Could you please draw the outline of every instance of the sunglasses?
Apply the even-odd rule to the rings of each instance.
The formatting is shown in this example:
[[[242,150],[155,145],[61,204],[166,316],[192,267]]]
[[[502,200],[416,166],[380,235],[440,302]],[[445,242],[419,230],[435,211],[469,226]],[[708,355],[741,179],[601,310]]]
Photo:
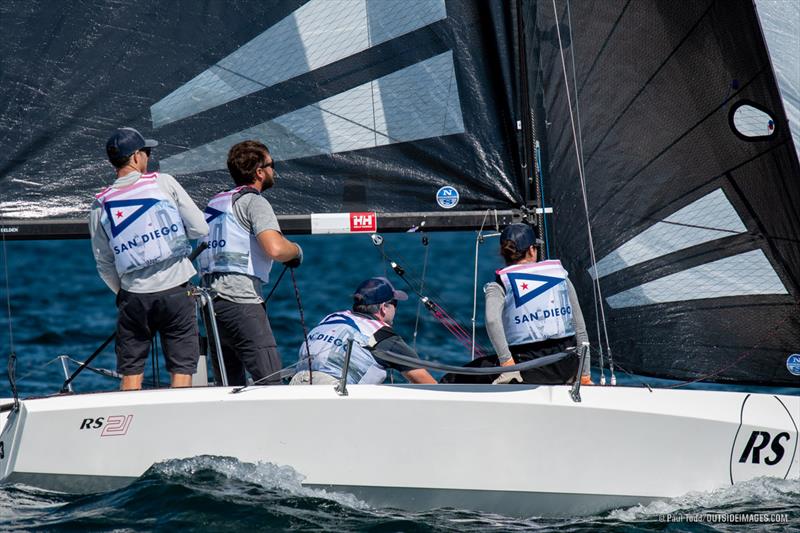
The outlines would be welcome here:
[[[149,147],[145,147],[139,150],[139,151],[144,153],[148,158],[150,158],[151,150],[151,148]]]
[[[394,299],[393,299],[385,303],[388,305],[391,305],[395,307],[395,309],[398,305],[398,300]]]
[[[263,168],[261,169],[268,168],[272,167],[271,168],[275,169],[275,161],[273,160],[260,166],[257,168]]]

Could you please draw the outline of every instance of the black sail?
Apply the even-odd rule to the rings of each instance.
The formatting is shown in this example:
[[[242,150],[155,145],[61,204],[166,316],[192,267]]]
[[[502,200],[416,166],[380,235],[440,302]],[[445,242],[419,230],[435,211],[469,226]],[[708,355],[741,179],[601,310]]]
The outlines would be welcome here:
[[[591,256],[573,125],[583,159],[587,202],[610,346],[616,362],[631,372],[667,378],[800,386],[800,371],[786,361],[800,350],[800,172],[797,155],[755,7],[750,0],[707,0],[692,2],[610,0],[599,2],[527,2],[528,39],[535,51],[530,77],[537,90],[532,100],[538,107],[537,137],[543,143],[545,200],[554,207],[548,238],[549,251],[566,263],[582,297],[584,310],[593,320]]]
[[[311,232],[310,213],[377,212],[379,230],[402,230],[425,217],[407,217],[392,225],[392,215],[419,213],[430,215],[429,225],[471,226],[487,209],[508,210],[525,205],[520,138],[514,5],[466,0],[355,0],[343,3],[323,0],[179,1],[140,0],[62,2],[7,0],[0,4],[0,146],[0,223],[7,238],[48,238],[86,236],[85,220],[92,196],[111,181],[112,169],[105,159],[104,143],[116,126],[133,126],[162,144],[153,152],[162,172],[174,174],[199,205],[231,183],[224,164],[228,148],[240,139],[257,138],[268,144],[277,163],[278,186],[268,194],[288,231]],[[451,208],[452,190],[443,192],[444,208],[436,201],[439,189],[450,186],[459,194],[458,204]],[[481,212],[467,222],[459,222],[459,214]]]

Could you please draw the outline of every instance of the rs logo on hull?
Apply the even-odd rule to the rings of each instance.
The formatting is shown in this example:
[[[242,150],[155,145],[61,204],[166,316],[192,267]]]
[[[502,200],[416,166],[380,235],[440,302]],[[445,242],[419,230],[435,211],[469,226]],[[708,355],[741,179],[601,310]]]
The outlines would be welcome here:
[[[754,464],[760,464],[762,457],[761,452],[771,443],[770,450],[775,454],[771,456],[767,454],[763,457],[763,462],[767,465],[771,466],[780,462],[786,452],[782,441],[789,441],[791,437],[788,432],[781,432],[773,439],[770,433],[765,431],[753,431],[738,462],[745,463],[749,460]]]
[[[741,405],[740,424],[735,436],[730,456],[730,480],[732,484],[738,483],[761,476],[781,478],[798,476],[798,465],[795,460],[798,449],[798,428],[790,410],[779,397],[762,394],[746,396]]]
[[[93,430],[102,429],[100,437],[115,436],[121,436],[126,435],[133,419],[133,415],[112,415],[107,417],[87,418],[83,419],[79,428],[81,430]]]

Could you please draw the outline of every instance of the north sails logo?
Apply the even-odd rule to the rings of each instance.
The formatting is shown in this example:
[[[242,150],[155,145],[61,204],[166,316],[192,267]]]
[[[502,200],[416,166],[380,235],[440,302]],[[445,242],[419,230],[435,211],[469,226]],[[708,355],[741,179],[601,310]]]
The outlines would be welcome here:
[[[565,281],[563,278],[558,278],[533,274],[521,273],[508,273],[507,276],[512,289],[516,307],[520,307],[540,295],[546,292],[552,288]]]
[[[113,237],[117,236],[127,227],[146,212],[149,208],[158,203],[158,200],[152,199],[131,199],[127,200],[106,201],[104,205],[107,216],[110,222],[110,227]]]

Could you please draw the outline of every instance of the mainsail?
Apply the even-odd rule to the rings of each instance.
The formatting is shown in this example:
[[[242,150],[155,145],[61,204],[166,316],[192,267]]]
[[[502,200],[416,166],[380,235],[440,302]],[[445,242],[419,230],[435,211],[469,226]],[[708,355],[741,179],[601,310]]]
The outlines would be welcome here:
[[[537,21],[527,37],[537,51],[531,76],[539,90],[539,112],[550,125],[536,129],[544,148],[544,185],[554,211],[548,245],[569,267],[585,300],[593,291],[593,278],[599,280],[606,328],[596,328],[622,367],[637,373],[669,378],[729,381],[800,386],[800,377],[792,372],[786,360],[800,349],[800,176],[797,154],[755,6],[749,0],[731,1],[710,0],[676,3],[649,1],[559,2],[528,3],[527,16]],[[596,273],[590,255],[587,219],[591,227],[596,259]],[[586,214],[580,175],[585,177]],[[583,307],[593,315],[589,300]]]
[[[427,228],[477,226],[488,208],[508,212],[526,204],[518,121],[521,117],[513,5],[467,0],[333,0],[161,2],[148,1],[41,3],[12,0],[0,4],[0,123],[3,151],[0,157],[0,223],[7,238],[85,237],[85,220],[92,193],[109,183],[113,173],[104,156],[104,141],[115,127],[129,125],[162,142],[155,154],[162,171],[174,174],[200,206],[230,182],[224,163],[229,146],[240,140],[253,137],[267,142],[277,163],[279,185],[269,195],[286,231],[295,232],[330,231],[358,229],[375,231],[374,219],[340,219],[332,213],[378,213],[377,230],[404,230],[425,220]]]

